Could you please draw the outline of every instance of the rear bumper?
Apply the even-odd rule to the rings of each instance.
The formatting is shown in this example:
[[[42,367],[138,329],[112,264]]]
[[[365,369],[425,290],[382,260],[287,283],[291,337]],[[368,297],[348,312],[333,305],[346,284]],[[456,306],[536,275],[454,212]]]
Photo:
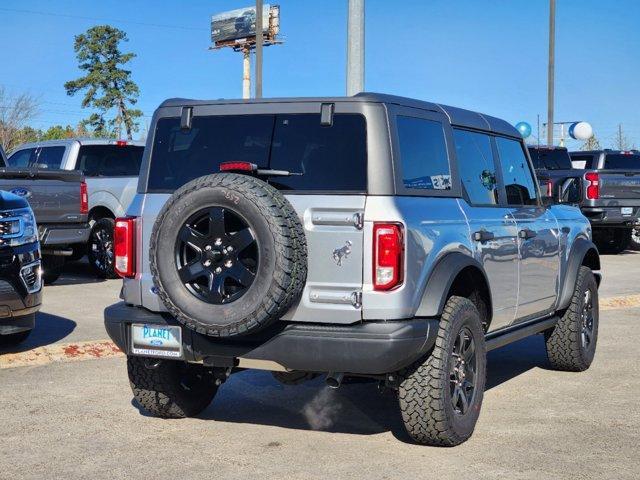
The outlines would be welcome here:
[[[250,337],[234,339],[216,339],[182,328],[182,337],[185,360],[192,362],[205,362],[212,365],[232,366],[244,363],[274,362],[287,369],[315,372],[337,372],[368,375],[379,375],[396,371],[410,364],[428,352],[434,344],[439,322],[434,319],[414,319],[401,321],[372,321],[346,326],[280,322],[270,329]],[[125,352],[130,353],[130,325],[134,323],[178,325],[175,319],[165,314],[153,313],[143,308],[129,306],[122,302],[106,307],[104,314],[106,330],[113,341]]]
[[[621,212],[621,207],[582,207],[582,212],[590,221],[593,226],[624,227],[632,227],[640,225],[640,207],[629,207],[633,209],[633,213],[629,215],[623,215]]]
[[[86,243],[90,234],[90,225],[87,223],[83,224],[48,224],[39,226],[39,232],[40,242],[42,247],[63,246]]]

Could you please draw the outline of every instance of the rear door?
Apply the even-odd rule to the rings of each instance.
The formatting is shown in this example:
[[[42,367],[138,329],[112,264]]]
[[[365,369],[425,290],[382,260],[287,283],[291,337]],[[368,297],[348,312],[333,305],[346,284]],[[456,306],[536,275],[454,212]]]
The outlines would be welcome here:
[[[517,226],[510,209],[506,204],[504,197],[504,191],[499,182],[498,166],[494,154],[491,137],[486,134],[454,128],[454,139],[464,198],[461,204],[468,221],[471,234],[476,250],[474,255],[484,268],[490,284],[493,307],[491,331],[510,325],[515,318],[518,295],[518,261]]]
[[[533,171],[520,141],[496,136],[495,140],[500,161],[500,171],[505,187],[507,204],[516,222],[518,232],[519,270],[517,320],[522,320],[548,311],[553,308],[558,292],[560,258],[559,253],[559,234],[557,221],[549,209],[541,205]]]
[[[363,274],[363,240],[362,221],[365,207],[367,179],[367,150],[366,119],[352,104],[335,103],[329,123],[321,124],[320,103],[260,104],[259,114],[247,115],[247,107],[242,105],[205,105],[193,107],[193,118],[189,130],[180,127],[181,108],[166,111],[167,116],[157,121],[151,152],[150,167],[141,180],[147,191],[143,214],[142,302],[145,307],[155,310],[165,309],[151,291],[153,284],[149,270],[148,243],[155,218],[170,193],[192,179],[219,171],[220,163],[233,160],[253,163],[259,167],[288,171],[292,175],[270,177],[269,182],[283,193],[290,201],[305,229],[308,252],[308,271],[307,282],[300,300],[283,318],[307,322],[353,323],[362,319],[360,300]]]

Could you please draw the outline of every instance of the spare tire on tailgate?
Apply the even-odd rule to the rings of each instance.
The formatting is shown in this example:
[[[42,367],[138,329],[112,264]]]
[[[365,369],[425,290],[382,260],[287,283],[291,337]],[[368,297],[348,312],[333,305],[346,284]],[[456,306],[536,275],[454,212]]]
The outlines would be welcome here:
[[[256,332],[280,318],[300,296],[306,280],[307,266],[306,242],[303,227],[288,200],[277,190],[255,177],[230,173],[221,173],[198,178],[186,184],[174,193],[163,207],[154,225],[150,242],[150,264],[154,282],[163,303],[178,321],[197,332],[212,336],[227,337]]]

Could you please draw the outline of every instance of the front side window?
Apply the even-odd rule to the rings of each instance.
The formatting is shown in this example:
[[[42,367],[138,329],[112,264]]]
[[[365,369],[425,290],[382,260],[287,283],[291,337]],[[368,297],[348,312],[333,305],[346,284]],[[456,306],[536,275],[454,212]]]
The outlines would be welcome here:
[[[60,169],[66,147],[62,146],[56,146],[52,147],[45,147],[41,148],[36,162],[39,168]]]
[[[463,187],[472,205],[495,205],[499,203],[498,187],[496,169],[491,144],[491,140],[488,135],[469,131],[454,129],[454,137],[459,173]]]
[[[444,131],[441,122],[406,116],[397,116],[397,130],[399,145],[399,152],[402,171],[402,181],[405,188],[411,189],[434,190],[451,190],[451,176]]]
[[[532,173],[523,149],[520,142],[500,137],[496,137],[496,142],[500,159],[501,170],[507,197],[507,203],[510,205],[537,205],[537,194]]]

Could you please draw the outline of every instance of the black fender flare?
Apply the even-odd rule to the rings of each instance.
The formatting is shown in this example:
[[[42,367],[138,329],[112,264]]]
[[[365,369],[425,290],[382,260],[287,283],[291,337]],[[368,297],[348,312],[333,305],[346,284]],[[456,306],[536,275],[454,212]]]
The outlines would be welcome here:
[[[573,243],[571,247],[565,271],[562,276],[562,281],[560,285],[560,292],[555,310],[562,310],[568,307],[574,292],[574,288],[577,278],[579,268],[584,264],[584,259],[588,254],[595,255],[595,266],[594,270],[600,270],[600,263],[599,254],[596,246],[592,241],[582,237],[578,237]],[[600,284],[600,276],[596,273],[596,279]]]
[[[481,273],[484,279],[486,287],[491,299],[491,290],[486,273],[482,265],[474,258],[468,255],[458,252],[453,252],[445,255],[438,261],[430,275],[423,294],[421,302],[416,313],[416,317],[432,317],[441,316],[447,299],[447,295],[457,275],[464,269],[468,267],[473,267]],[[492,305],[487,305],[491,316]]]

